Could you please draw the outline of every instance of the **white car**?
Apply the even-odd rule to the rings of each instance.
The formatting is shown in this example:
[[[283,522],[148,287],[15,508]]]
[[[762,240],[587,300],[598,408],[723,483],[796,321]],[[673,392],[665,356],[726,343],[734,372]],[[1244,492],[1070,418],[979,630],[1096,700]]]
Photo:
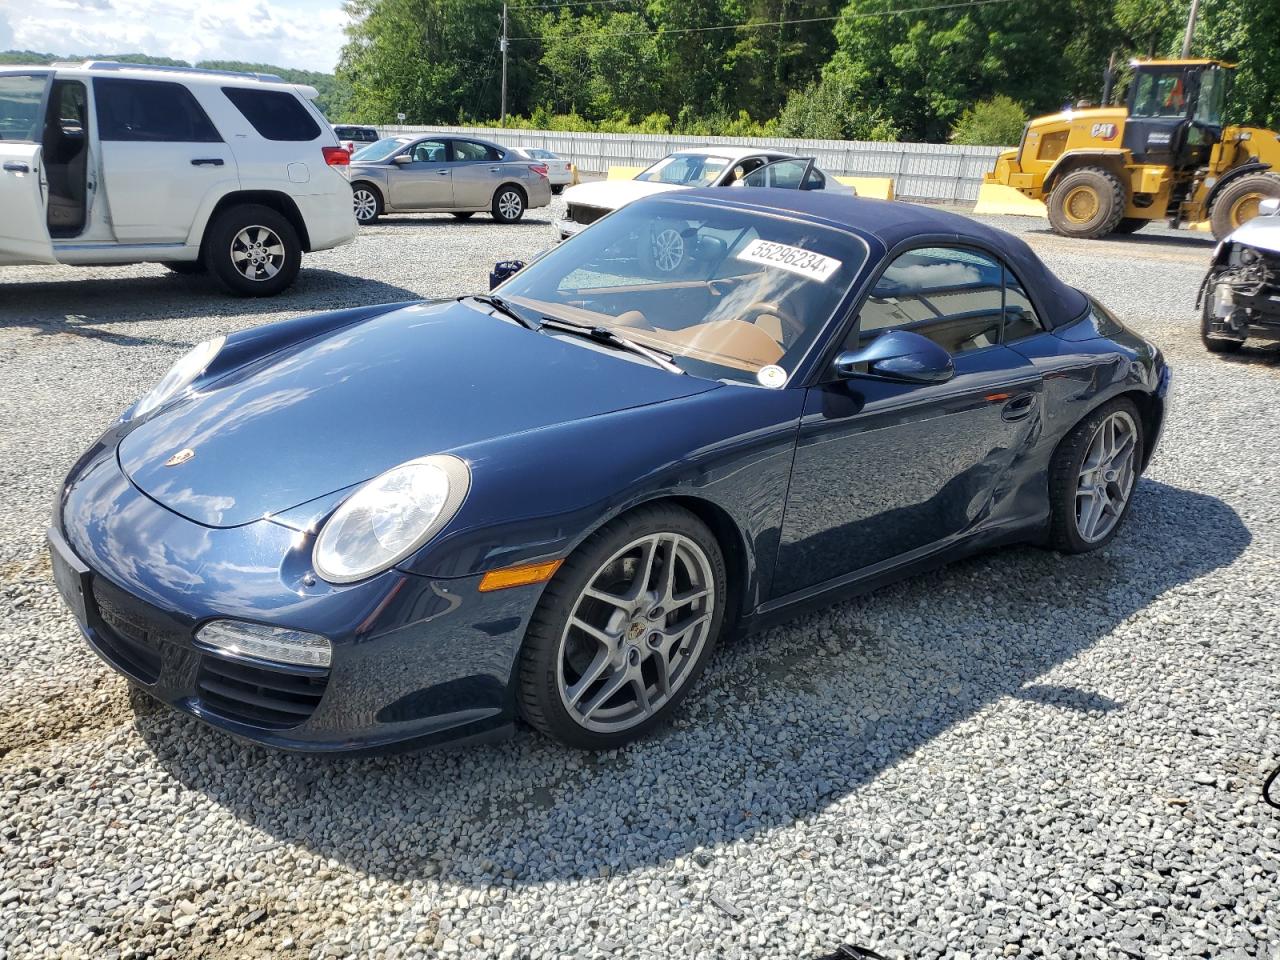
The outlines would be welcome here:
[[[331,127],[341,146],[353,153],[369,144],[377,142],[381,137],[374,127],[348,124],[336,124]]]
[[[566,210],[564,218],[555,222],[561,240],[566,239],[617,208],[642,197],[675,190],[710,187],[770,186],[804,189],[824,189],[846,194],[855,192],[817,168],[811,160],[780,151],[750,147],[715,146],[677,150],[629,180],[606,180],[579,184],[565,191]]]
[[[233,293],[248,296],[275,295],[295,281],[303,254],[351,242],[356,232],[350,185],[342,173],[350,157],[312,101],[317,91],[267,75],[93,61],[0,69],[0,265],[56,263],[86,265],[158,262],[181,274],[210,271]]]
[[[519,147],[512,150],[530,159],[541,162],[548,168],[548,178],[553,194],[558,195],[562,192],[564,188],[573,183],[573,166],[570,161],[562,158],[550,150],[541,148]]]

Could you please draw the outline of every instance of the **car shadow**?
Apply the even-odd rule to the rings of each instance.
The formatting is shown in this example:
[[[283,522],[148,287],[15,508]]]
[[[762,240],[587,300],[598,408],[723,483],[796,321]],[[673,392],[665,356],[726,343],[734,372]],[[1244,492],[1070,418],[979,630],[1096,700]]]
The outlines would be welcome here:
[[[422,299],[420,294],[398,286],[328,270],[303,267],[294,286],[271,298],[243,298],[230,295],[215,279],[207,275],[185,276],[166,272],[152,276],[7,283],[0,284],[0,326],[31,326],[40,334],[82,335],[130,345],[171,340],[153,341],[143,336],[110,333],[110,325],[158,319],[252,316],[314,312],[378,303]]]
[[[1250,543],[1250,534],[1231,507],[1210,496],[1144,479],[1131,521],[1112,544],[1096,554],[1070,557],[1025,546],[972,558],[723,647],[674,725],[618,752],[589,754],[568,750],[526,730],[507,742],[481,747],[355,759],[298,757],[238,743],[182,715],[138,703],[134,724],[162,766],[178,781],[279,842],[297,844],[365,873],[406,881],[433,876],[464,885],[537,884],[618,874],[806,820],[841,800],[942,733],[995,701],[1015,697],[1039,708],[1103,715],[1126,707],[1099,694],[1041,681],[1043,673],[1084,651],[1169,591],[1231,563]],[[789,724],[788,737],[776,736],[778,723]]]
[[[379,227],[396,228],[436,226],[453,227],[475,226],[482,224],[517,229],[524,227],[549,227],[554,221],[549,215],[540,215],[528,214],[520,220],[513,223],[504,224],[494,220],[488,213],[478,212],[472,218],[460,219],[448,213],[434,214],[383,214],[372,224],[359,228],[363,231],[376,231]]]
[[[1225,363],[1250,366],[1254,365],[1272,368],[1280,368],[1280,342],[1270,343],[1263,341],[1258,341],[1256,346],[1253,342],[1247,344],[1235,353],[1226,353],[1214,355],[1214,359]]]

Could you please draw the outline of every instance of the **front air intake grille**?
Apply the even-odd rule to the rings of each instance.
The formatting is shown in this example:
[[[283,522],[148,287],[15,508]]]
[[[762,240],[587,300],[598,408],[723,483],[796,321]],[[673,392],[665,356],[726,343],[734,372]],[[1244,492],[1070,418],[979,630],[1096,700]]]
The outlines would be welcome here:
[[[285,729],[299,725],[312,715],[323,695],[328,679],[328,669],[279,664],[249,663],[206,653],[202,658],[197,681],[197,691],[202,709],[228,720],[263,729]]]
[[[159,677],[161,669],[161,648],[153,629],[139,617],[131,615],[116,605],[95,588],[95,599],[101,622],[93,632],[91,639],[98,650],[111,664],[131,678],[147,685],[154,684]]]
[[[583,225],[590,225],[611,211],[603,208],[575,203],[568,203],[567,208],[569,219],[576,223]]]

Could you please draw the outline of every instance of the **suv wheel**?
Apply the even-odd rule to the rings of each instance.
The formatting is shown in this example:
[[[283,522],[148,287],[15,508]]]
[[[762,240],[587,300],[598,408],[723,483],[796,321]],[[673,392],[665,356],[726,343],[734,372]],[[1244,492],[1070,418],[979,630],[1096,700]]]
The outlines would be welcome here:
[[[359,183],[353,186],[353,209],[355,218],[358,224],[362,226],[369,225],[376,221],[383,212],[383,203],[381,195],[377,189],[366,183]]]
[[[509,184],[501,187],[495,192],[492,204],[492,215],[495,221],[503,223],[514,223],[520,220],[525,212],[526,200],[523,192],[519,187]]]
[[[294,283],[301,264],[301,245],[297,232],[289,221],[277,211],[261,205],[244,205],[231,208],[218,215],[207,232],[204,247],[204,260],[208,268],[233,293],[240,296],[271,296],[279,293]]]

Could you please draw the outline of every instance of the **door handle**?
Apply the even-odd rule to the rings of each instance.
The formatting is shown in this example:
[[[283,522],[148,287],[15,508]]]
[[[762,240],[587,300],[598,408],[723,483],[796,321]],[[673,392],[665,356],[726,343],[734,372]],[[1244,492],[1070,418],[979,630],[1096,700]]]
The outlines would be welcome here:
[[[2,164],[5,171],[25,174],[30,173],[30,169],[29,165],[23,162],[9,161]]]
[[[1002,419],[1010,422],[1024,419],[1034,410],[1037,396],[1033,393],[1024,393],[1016,396],[1004,403],[1001,412]]]
[[[499,166],[494,166],[490,168],[490,172],[494,172],[496,173],[501,172],[501,167]]]
[[[220,158],[197,158],[191,160],[191,165],[196,166],[208,165],[213,166],[224,166],[224,160]]]
[[[449,176],[450,171],[446,169],[441,169],[436,172],[442,176]]]

